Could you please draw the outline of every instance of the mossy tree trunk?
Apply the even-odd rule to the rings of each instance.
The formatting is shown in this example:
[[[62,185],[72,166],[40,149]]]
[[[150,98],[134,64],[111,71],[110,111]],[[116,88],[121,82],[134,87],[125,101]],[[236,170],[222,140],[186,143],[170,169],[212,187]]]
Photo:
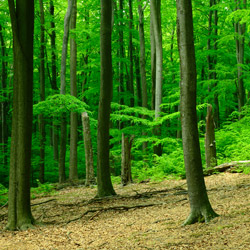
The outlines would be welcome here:
[[[208,198],[203,174],[199,140],[196,109],[196,98],[197,78],[195,56],[195,52],[193,36],[192,0],[177,0],[177,18],[178,44],[180,59],[180,64],[181,80],[180,84],[181,88],[181,112],[182,134],[184,159],[188,189],[188,193],[191,211],[189,216],[184,223],[184,225],[191,224],[199,221],[203,221],[207,222],[218,215],[214,211],[212,208]]]
[[[9,185],[8,219],[7,229],[13,230],[20,229],[25,229],[31,227],[34,222],[30,206],[30,180],[31,158],[32,119],[33,117],[33,45],[34,23],[34,0],[8,0],[13,34],[14,71],[13,102],[13,111],[11,143],[10,168]]]

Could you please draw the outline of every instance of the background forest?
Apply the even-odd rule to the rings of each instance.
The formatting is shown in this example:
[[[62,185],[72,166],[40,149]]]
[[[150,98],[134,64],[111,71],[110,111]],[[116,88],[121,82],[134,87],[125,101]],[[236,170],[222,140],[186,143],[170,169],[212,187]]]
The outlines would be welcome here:
[[[185,178],[179,111],[180,96],[179,85],[180,80],[176,25],[176,4],[174,0],[164,1],[157,11],[157,18],[161,24],[159,35],[162,39],[162,90],[156,88],[156,39],[152,39],[152,14],[149,1],[120,1],[113,1],[112,30],[113,90],[110,130],[110,160],[112,180],[120,182],[121,169],[122,133],[130,142],[132,147],[131,154],[132,161],[131,165],[132,179],[138,182],[149,178],[158,182],[165,178]],[[95,0],[77,1],[75,12],[76,21],[71,20],[69,35],[68,55],[66,63],[66,88],[63,94],[60,85],[60,78],[64,29],[64,19],[68,5],[67,1],[57,0],[43,1],[35,1],[34,60],[34,80],[32,152],[31,186],[35,187],[45,182],[63,182],[67,179],[86,179],[85,156],[85,145],[81,114],[86,111],[90,119],[90,124],[94,170],[96,174],[97,150],[97,124],[100,87],[100,2]],[[197,81],[197,115],[203,164],[205,168],[205,137],[207,108],[210,103],[213,108],[216,133],[217,164],[240,160],[248,160],[250,156],[250,109],[248,105],[250,84],[249,65],[250,60],[249,13],[248,5],[226,0],[218,0],[202,1],[193,1],[194,38],[196,53]],[[7,1],[0,1],[1,78],[0,101],[0,141],[1,145],[0,164],[0,189],[4,194],[8,185],[13,93],[13,43],[10,18]],[[64,138],[66,142],[65,168],[58,170],[60,146]],[[62,135],[62,116],[64,116],[67,126],[66,133]],[[75,48],[76,64],[72,61],[73,48]],[[72,72],[77,76],[72,80]],[[247,167],[242,171],[249,172]]]

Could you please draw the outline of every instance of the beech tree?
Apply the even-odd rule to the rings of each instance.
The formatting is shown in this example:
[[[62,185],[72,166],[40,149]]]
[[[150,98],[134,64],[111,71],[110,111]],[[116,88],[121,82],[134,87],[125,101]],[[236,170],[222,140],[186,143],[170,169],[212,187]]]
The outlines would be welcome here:
[[[180,62],[180,72],[181,80],[180,84],[181,98],[180,106],[181,112],[182,138],[184,159],[188,189],[188,193],[191,211],[190,214],[184,223],[186,225],[201,221],[207,222],[217,216],[218,216],[214,211],[211,206],[208,198],[203,174],[199,140],[196,110],[196,91],[197,79],[193,30],[192,4],[192,0],[177,0],[177,31]]]
[[[112,31],[111,27],[112,13],[112,0],[101,0],[101,16],[100,39],[100,45],[101,67],[100,90],[99,104],[98,115],[98,126],[97,149],[97,181],[98,191],[97,196],[100,197],[115,195],[110,176],[109,149],[109,132],[110,114],[112,95],[113,82],[112,77],[112,67],[111,44],[111,35]]]
[[[34,223],[34,219],[31,213],[30,202],[30,179],[31,157],[32,120],[33,118],[33,45],[34,23],[34,0],[8,0],[11,19],[13,38],[14,65],[13,108],[12,130],[11,139],[10,171],[9,180],[8,220],[7,229],[13,230],[20,229],[25,229],[30,227]]]
[[[76,28],[77,6],[77,0],[74,0],[73,8],[71,16],[70,27],[70,28],[72,32],[70,40],[70,83],[71,95],[77,97],[77,53],[76,34],[73,33],[74,32]],[[70,157],[69,176],[69,180],[73,180],[78,178],[77,167],[77,145],[78,133],[77,129],[78,123],[78,116],[76,112],[71,112],[70,119]]]
[[[60,94],[66,95],[66,66],[67,50],[69,34],[70,17],[72,12],[74,0],[68,0],[68,6],[66,14],[64,20],[64,29],[63,44],[62,48],[61,69],[61,79]],[[66,152],[67,132],[67,123],[66,114],[62,114],[61,123],[60,151],[59,158],[59,182],[61,183],[65,181],[66,180],[65,169],[65,158]]]

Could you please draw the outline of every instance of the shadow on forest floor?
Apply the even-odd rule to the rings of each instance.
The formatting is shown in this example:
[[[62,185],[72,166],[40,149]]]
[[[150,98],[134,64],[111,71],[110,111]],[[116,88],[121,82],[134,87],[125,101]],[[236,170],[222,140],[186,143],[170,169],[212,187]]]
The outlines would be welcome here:
[[[185,180],[168,180],[158,183],[148,183],[134,184],[124,187],[119,185],[115,186],[117,196],[104,199],[93,199],[96,193],[96,188],[87,188],[83,186],[67,187],[49,196],[32,200],[32,212],[35,218],[44,224],[25,231],[19,231],[13,232],[3,231],[7,217],[7,207],[0,208],[0,250],[8,249],[12,250],[19,249],[35,250],[48,249],[97,249],[150,249],[154,250],[161,249],[250,249],[250,175],[223,173],[217,175],[213,175],[205,178],[210,200],[214,210],[221,216],[206,224],[196,224],[184,227],[181,226],[189,212],[189,206],[186,188]]]

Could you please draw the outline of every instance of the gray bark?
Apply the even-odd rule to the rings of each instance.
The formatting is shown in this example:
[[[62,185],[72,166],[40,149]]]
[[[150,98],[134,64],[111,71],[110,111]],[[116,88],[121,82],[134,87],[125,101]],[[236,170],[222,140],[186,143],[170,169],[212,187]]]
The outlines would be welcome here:
[[[43,0],[39,0],[40,12],[40,20],[41,24],[40,37],[40,73],[40,101],[44,101],[45,99],[45,44],[44,46],[45,40],[45,36],[44,32],[45,32],[44,24],[45,22],[44,17],[44,13]],[[40,146],[40,150],[39,175],[39,179],[40,183],[44,183],[44,175],[45,155],[45,142],[46,138],[45,129],[45,120],[43,114],[39,114],[39,122]]]
[[[88,115],[85,111],[83,114],[82,112],[82,117],[83,135],[84,140],[85,156],[86,175],[86,176],[85,186],[90,186],[91,184],[95,184],[94,167],[93,155],[93,151],[91,137],[90,123]]]
[[[129,138],[124,135],[124,133],[122,133],[122,153],[121,172],[121,181],[123,186],[124,186],[132,182],[131,165],[131,151],[133,139],[134,137],[132,136]]]
[[[13,0],[8,0],[11,19],[13,39],[14,67],[13,105],[13,116],[12,125],[10,165],[9,186],[8,215],[8,220],[7,229],[13,230],[30,228],[34,221],[30,207],[30,180],[31,158],[32,121],[33,117],[33,45],[34,23],[34,0],[16,0],[16,4]]]
[[[205,146],[206,164],[207,168],[213,167],[217,165],[216,150],[215,131],[215,124],[212,111],[212,105],[209,104],[207,109],[206,126],[205,142]]]
[[[69,179],[72,181],[78,179],[77,166],[77,148],[78,134],[77,130],[78,122],[78,117],[77,113],[73,112],[71,112],[70,119],[70,156],[69,175]],[[77,51],[76,36],[75,34],[71,34],[70,43],[70,85],[71,95],[77,97]],[[76,28],[77,8],[77,0],[74,0],[74,3],[72,11],[70,25],[70,29],[74,32]]]
[[[193,28],[192,5],[191,0],[177,0],[178,45],[180,58],[180,64],[181,80],[180,84],[181,90],[181,113],[182,135],[184,159],[188,189],[188,193],[191,211],[189,216],[184,223],[184,225],[191,224],[200,221],[209,221],[217,215],[212,208],[208,198],[203,174],[199,140],[196,109],[196,91],[197,79],[194,42],[193,37]]]
[[[60,94],[66,95],[66,69],[67,49],[69,35],[69,31],[70,17],[72,12],[74,0],[68,0],[68,6],[66,14],[64,20],[64,32],[62,49],[61,66],[61,77]],[[67,137],[67,123],[66,114],[62,114],[61,121],[61,131],[60,144],[59,165],[59,182],[61,183],[65,181],[66,180],[65,169],[65,161]]]

